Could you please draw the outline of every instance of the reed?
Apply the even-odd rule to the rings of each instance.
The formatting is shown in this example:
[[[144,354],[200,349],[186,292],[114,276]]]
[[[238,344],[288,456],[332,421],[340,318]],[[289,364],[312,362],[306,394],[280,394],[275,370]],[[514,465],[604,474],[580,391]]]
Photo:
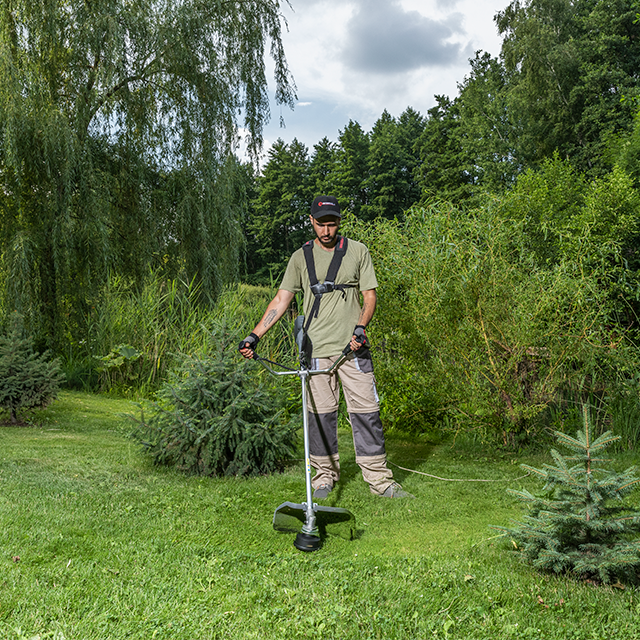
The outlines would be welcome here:
[[[241,336],[250,332],[258,321],[275,291],[267,287],[236,285],[227,288],[215,303],[209,302],[207,294],[196,280],[166,279],[155,273],[150,273],[145,283],[141,286],[120,277],[113,277],[97,298],[88,317],[87,339],[74,350],[72,357],[66,359],[67,369],[80,362],[93,369],[96,375],[85,377],[92,382],[84,385],[95,390],[128,396],[147,395],[154,392],[181,360],[183,355],[202,356],[213,351],[217,343],[212,329],[222,319],[230,332]],[[267,336],[261,344],[261,352],[271,358],[282,358],[293,352],[293,338],[290,323],[285,320]]]

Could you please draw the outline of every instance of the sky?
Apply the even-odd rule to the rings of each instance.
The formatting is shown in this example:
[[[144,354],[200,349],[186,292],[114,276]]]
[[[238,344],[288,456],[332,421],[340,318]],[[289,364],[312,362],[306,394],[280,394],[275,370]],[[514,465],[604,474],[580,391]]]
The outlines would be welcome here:
[[[457,86],[470,71],[469,61],[478,49],[498,56],[501,42],[492,17],[507,6],[511,0],[291,0],[291,8],[283,1],[282,11],[289,28],[282,34],[285,52],[297,89],[295,110],[271,103],[271,119],[264,132],[264,152],[280,137],[289,144],[295,137],[311,150],[324,137],[336,142],[340,131],[353,119],[369,132],[385,109],[396,118],[409,106],[424,115],[435,103],[434,96],[442,94],[453,98],[458,94]],[[286,128],[279,127],[281,116],[285,122]],[[272,75],[269,87],[273,89]]]

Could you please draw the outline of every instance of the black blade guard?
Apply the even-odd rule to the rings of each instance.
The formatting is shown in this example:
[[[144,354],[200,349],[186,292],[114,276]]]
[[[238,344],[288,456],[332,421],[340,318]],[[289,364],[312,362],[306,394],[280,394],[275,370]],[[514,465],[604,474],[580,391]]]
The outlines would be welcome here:
[[[315,509],[316,521],[319,531],[322,536],[327,534],[334,535],[350,540],[354,540],[356,523],[355,517],[349,510],[342,508],[317,505]],[[297,533],[306,521],[306,505],[284,501],[275,511],[273,521],[273,526],[276,531],[292,533]]]

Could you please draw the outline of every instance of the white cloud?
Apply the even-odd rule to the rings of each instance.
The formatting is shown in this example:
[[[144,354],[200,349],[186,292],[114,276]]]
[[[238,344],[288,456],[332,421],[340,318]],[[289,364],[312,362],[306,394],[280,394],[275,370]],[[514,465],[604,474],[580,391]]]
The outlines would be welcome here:
[[[368,131],[386,108],[395,117],[409,106],[424,114],[435,104],[435,94],[457,95],[457,85],[470,71],[468,61],[479,48],[497,55],[501,49],[493,18],[496,12],[505,8],[511,0],[292,0],[293,12],[284,4],[283,11],[289,24],[289,32],[283,35],[286,55],[297,86],[298,103],[295,112],[275,106],[272,113],[272,120],[265,133],[265,147],[280,137],[289,143],[295,136],[310,148],[325,136],[336,141],[338,132],[353,118]],[[278,127],[280,114],[285,118],[286,130]]]
[[[348,22],[348,34],[347,41],[343,49],[343,60],[346,66],[356,70],[377,75],[409,71],[420,68],[450,66],[459,62],[464,52],[464,48],[460,43],[449,41],[455,34],[466,35],[461,25],[463,15],[455,13],[449,15],[442,19],[434,19],[423,15],[415,10],[406,11],[398,1],[378,0],[363,3]]]

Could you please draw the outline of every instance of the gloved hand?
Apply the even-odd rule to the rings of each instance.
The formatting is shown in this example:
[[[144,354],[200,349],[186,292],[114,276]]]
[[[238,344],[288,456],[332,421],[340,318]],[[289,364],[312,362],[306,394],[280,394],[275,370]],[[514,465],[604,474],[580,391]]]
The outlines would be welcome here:
[[[240,342],[239,347],[239,351],[242,351],[244,349],[249,349],[255,352],[259,341],[259,337],[254,333],[252,332],[245,338]]]
[[[368,345],[368,339],[366,335],[365,327],[362,325],[357,325],[354,330],[353,333],[357,342],[362,346]]]

